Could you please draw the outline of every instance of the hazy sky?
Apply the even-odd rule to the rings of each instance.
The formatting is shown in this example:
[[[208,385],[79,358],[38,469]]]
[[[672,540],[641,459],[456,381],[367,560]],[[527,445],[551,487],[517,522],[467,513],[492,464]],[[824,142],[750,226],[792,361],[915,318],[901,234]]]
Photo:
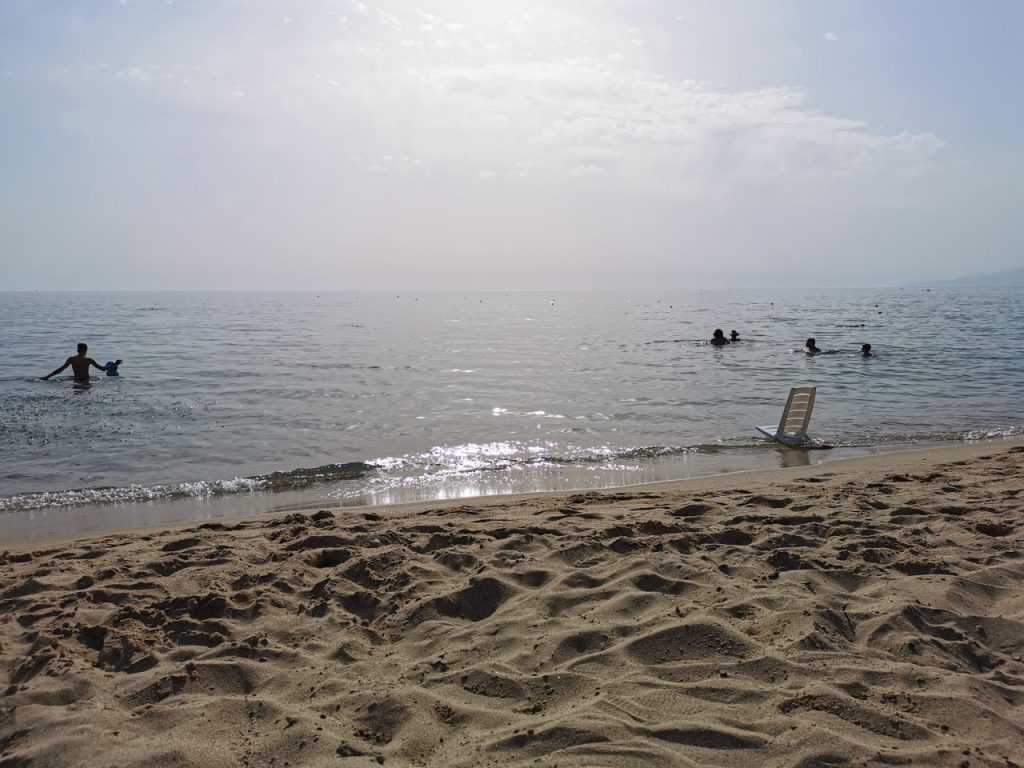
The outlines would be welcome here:
[[[1,0],[0,5],[0,289],[97,288],[560,288],[892,284],[1024,265],[1024,5],[1020,0],[707,1],[413,0]]]

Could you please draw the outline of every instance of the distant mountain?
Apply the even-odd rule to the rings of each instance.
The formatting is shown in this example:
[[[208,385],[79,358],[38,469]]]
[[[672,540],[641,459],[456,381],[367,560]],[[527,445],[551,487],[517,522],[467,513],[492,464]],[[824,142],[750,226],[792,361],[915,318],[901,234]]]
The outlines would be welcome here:
[[[910,283],[908,287],[1024,287],[1024,267],[991,273],[972,275],[956,279],[926,282],[922,281]]]

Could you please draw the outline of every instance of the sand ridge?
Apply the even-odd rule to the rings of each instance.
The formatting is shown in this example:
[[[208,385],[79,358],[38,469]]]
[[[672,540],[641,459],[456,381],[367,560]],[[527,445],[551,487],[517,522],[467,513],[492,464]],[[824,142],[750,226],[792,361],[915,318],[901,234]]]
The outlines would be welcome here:
[[[23,547],[0,554],[0,686],[0,766],[301,766],[418,765],[673,766],[1024,765],[1024,529],[1021,501],[1023,446],[958,459],[844,471],[838,462],[784,475],[730,478],[665,487],[488,500],[377,511],[325,511]]]

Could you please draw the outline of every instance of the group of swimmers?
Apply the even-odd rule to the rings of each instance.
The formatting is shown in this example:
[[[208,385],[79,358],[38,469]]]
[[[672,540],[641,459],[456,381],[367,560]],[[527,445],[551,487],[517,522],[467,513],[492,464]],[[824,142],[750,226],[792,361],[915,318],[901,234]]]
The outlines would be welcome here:
[[[727,345],[733,342],[740,342],[739,334],[736,330],[732,330],[730,333],[731,342],[730,339],[726,339],[722,330],[717,328],[714,332],[710,343],[714,346],[722,346]]]
[[[86,356],[88,348],[86,344],[79,343],[77,349],[78,354],[67,359],[64,364],[43,378],[47,380],[69,367],[73,368],[75,381],[85,382],[89,381],[89,368],[93,367],[106,372],[108,376],[118,376],[117,368],[123,360],[110,361],[105,365],[101,365],[91,358]],[[728,340],[721,329],[715,329],[710,344],[717,347],[737,343],[741,341],[739,333],[735,330],[730,331],[730,336]],[[809,337],[806,341],[803,351],[810,356],[822,354],[823,350],[817,347],[815,338]],[[871,345],[866,343],[861,346],[860,353],[862,357],[872,357]]]
[[[735,329],[730,332],[730,339],[727,339],[721,329],[715,329],[710,344],[714,346],[718,347],[741,341],[739,334]],[[806,341],[803,351],[809,356],[814,356],[825,352],[817,346],[815,338],[809,337]],[[860,352],[860,356],[867,358],[873,356],[871,344],[866,343],[861,346]]]

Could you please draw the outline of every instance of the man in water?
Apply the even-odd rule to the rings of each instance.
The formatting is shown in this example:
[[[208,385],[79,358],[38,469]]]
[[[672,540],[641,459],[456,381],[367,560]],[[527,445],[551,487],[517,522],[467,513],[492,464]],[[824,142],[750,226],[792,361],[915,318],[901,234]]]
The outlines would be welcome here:
[[[735,343],[740,341],[739,334],[736,330],[732,330],[730,333],[731,342]]]
[[[871,351],[871,344],[866,343],[861,346],[861,357],[872,357],[873,355]]]
[[[46,376],[42,377],[43,380],[47,380],[63,371],[70,366],[72,367],[75,381],[80,382],[87,382],[90,380],[89,371],[90,365],[102,371],[106,371],[107,367],[99,364],[93,359],[87,356],[88,345],[82,342],[77,345],[78,354],[67,359],[63,365]],[[116,364],[119,365],[122,361],[117,359]]]
[[[711,345],[716,346],[721,346],[728,345],[730,342],[726,339],[722,330],[720,329],[715,329],[713,333],[713,337],[710,342]]]
[[[810,337],[805,341],[805,346],[803,351],[808,355],[812,356],[815,355],[820,354],[822,350],[816,346],[816,341],[814,337]]]

